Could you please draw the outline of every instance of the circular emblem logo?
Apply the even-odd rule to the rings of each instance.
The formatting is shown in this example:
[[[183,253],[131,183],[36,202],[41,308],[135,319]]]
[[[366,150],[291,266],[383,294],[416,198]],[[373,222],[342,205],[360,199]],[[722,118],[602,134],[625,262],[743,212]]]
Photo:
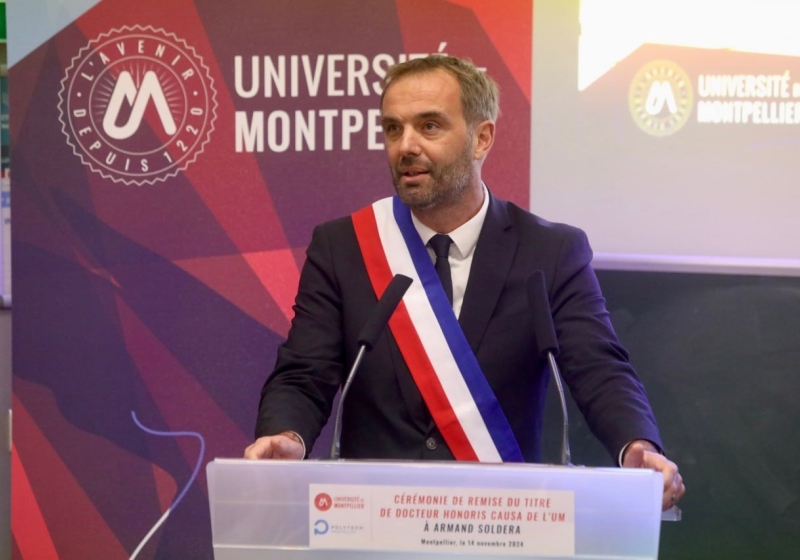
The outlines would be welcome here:
[[[673,134],[682,128],[689,119],[693,108],[693,91],[690,79],[686,72],[675,63],[664,60],[656,60],[647,64],[639,70],[632,80],[629,91],[629,108],[634,121],[642,130],[651,135],[661,137]]]
[[[162,29],[136,26],[115,29],[92,40],[73,58],[62,81],[58,105],[62,130],[74,152],[92,170],[113,181],[137,185],[152,184],[174,176],[194,162],[209,141],[216,117],[217,101],[213,81],[201,57],[185,41]]]
[[[319,493],[314,499],[314,504],[316,508],[320,511],[325,511],[329,510],[332,506],[332,500],[331,496],[325,493]]]

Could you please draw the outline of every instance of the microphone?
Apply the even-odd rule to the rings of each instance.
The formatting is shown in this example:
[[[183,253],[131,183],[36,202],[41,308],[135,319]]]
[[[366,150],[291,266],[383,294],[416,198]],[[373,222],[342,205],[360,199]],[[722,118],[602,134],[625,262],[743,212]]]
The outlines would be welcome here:
[[[568,415],[564,390],[555,357],[559,352],[559,347],[552,318],[545,282],[544,273],[540,270],[536,270],[528,279],[526,285],[529,304],[532,309],[533,331],[538,347],[539,356],[547,358],[560,398],[563,421],[563,426],[561,452],[561,464],[571,466],[568,427]]]
[[[392,279],[385,290],[361,331],[357,341],[359,347],[358,352],[342,390],[337,409],[333,431],[330,459],[340,459],[341,424],[344,400],[350,387],[356,372],[366,352],[372,350],[382,332],[413,280],[406,276],[397,274]]]

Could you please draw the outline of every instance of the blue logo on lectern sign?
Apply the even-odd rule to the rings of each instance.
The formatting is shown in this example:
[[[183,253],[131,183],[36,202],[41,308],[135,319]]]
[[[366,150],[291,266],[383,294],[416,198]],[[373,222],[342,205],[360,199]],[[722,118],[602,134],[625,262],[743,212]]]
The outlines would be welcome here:
[[[318,519],[314,524],[314,535],[323,535],[327,533],[329,529],[328,523],[322,519]]]

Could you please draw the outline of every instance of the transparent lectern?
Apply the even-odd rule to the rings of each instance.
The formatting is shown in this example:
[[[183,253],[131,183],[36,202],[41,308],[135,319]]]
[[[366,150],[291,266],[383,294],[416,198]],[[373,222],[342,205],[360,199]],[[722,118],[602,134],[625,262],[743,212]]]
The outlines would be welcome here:
[[[340,461],[253,461],[234,459],[217,459],[207,465],[213,543],[215,560],[363,560],[467,558],[476,560],[503,558],[657,559],[661,518],[662,476],[647,469],[592,468],[518,464],[489,464],[454,462]]]

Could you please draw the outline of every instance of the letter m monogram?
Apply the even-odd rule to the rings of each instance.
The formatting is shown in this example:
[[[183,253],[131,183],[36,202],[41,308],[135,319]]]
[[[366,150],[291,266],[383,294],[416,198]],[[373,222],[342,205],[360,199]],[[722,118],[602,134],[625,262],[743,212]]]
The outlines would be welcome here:
[[[162,89],[156,73],[152,71],[146,71],[138,90],[131,74],[127,71],[121,72],[111,95],[107,109],[103,119],[103,129],[109,137],[118,140],[130,138],[139,128],[148,104],[152,99],[164,130],[169,135],[176,134],[177,128],[164,93]],[[124,101],[131,105],[131,112],[127,122],[119,127],[117,121]]]
[[[660,82],[655,80],[651,85],[646,101],[645,109],[649,115],[653,116],[657,115],[662,111],[665,104],[666,104],[670,113],[673,114],[677,111],[677,106],[671,84],[667,81]]]

